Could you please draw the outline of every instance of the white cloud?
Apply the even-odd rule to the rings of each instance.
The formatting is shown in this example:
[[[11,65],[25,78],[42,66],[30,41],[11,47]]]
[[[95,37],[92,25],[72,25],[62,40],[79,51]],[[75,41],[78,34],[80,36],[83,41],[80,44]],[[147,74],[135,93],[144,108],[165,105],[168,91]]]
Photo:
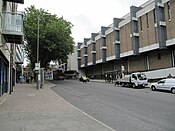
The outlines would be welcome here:
[[[47,10],[53,14],[55,14],[59,17],[63,16],[66,20],[70,21],[74,26],[72,31],[75,42],[81,42],[86,38],[90,37],[91,33],[95,33],[100,31],[100,27],[103,26],[107,26],[111,24],[113,20],[113,18],[120,18],[128,13],[129,13],[130,7],[130,6],[135,5],[133,6],[138,6],[142,4],[148,0],[104,0],[106,1],[98,0],[51,0],[47,1],[41,0],[25,0],[25,1],[24,5],[19,5],[18,9],[22,11],[24,8],[29,7],[34,4],[36,8],[42,8]]]

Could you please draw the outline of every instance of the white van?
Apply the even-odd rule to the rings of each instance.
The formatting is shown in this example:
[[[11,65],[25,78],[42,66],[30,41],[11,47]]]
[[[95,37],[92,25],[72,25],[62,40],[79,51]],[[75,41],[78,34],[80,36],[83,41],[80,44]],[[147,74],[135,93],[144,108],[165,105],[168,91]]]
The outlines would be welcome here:
[[[174,95],[175,93],[175,78],[167,78],[169,79],[164,79],[160,80],[156,83],[152,83],[150,87],[152,90],[160,89],[161,90],[168,90],[172,92]]]

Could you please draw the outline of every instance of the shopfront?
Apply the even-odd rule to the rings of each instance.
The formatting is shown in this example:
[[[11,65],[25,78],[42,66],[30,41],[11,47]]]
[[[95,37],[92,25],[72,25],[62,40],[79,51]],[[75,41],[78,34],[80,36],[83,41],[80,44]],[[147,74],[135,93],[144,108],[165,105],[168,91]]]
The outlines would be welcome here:
[[[4,95],[3,94],[8,92],[8,80],[9,82],[8,77],[9,79],[8,74],[9,74],[8,71],[9,67],[8,62],[2,57],[2,53],[0,56],[0,96]]]

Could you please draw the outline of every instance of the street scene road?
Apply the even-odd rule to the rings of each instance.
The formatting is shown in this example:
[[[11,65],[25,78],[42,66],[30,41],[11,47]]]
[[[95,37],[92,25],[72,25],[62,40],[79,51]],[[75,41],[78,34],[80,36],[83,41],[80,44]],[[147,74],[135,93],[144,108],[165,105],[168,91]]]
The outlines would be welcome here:
[[[58,86],[52,88],[55,92],[67,101],[81,110],[105,124],[118,131],[175,131],[175,95],[168,92],[156,91],[152,91],[148,88],[141,89],[137,89],[122,87],[118,87],[113,84],[101,83],[91,82],[87,83],[88,84],[73,80],[65,80],[63,81],[54,81],[52,82]]]

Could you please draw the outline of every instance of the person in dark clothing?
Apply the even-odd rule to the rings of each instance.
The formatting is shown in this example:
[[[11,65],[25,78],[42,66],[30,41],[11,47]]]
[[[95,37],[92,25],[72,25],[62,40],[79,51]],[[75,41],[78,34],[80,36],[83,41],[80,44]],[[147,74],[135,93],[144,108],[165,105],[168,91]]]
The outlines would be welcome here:
[[[168,74],[167,78],[172,78],[172,76],[169,72],[169,76]]]

